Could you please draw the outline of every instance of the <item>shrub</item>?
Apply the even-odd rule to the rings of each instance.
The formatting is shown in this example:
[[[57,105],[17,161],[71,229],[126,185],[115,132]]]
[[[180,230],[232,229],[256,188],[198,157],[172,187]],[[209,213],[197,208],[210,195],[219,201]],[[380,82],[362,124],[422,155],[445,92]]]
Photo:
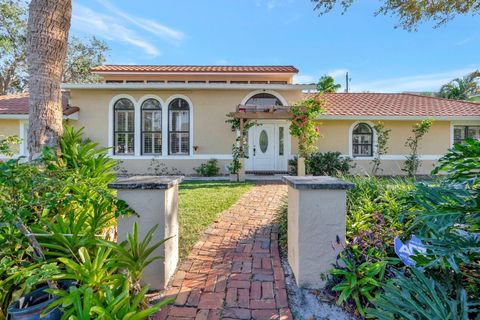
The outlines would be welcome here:
[[[344,175],[348,173],[352,167],[351,162],[352,160],[348,157],[342,157],[340,152],[319,152],[315,153],[311,153],[306,160],[307,173],[316,176],[324,176],[322,175],[335,176]]]
[[[351,163],[353,161],[348,157],[342,157],[340,152],[317,152],[311,154],[306,157],[305,161],[306,169],[306,173],[316,176],[321,176],[325,175],[332,176],[339,176],[344,175],[349,173],[350,169],[354,167]],[[297,175],[297,164],[298,158],[294,156],[294,159],[289,160],[289,173],[293,175]]]
[[[430,128],[433,124],[433,120],[424,120],[419,123],[415,124],[412,129],[413,136],[409,137],[404,145],[410,149],[410,153],[407,157],[404,164],[404,168],[401,169],[406,172],[409,177],[415,176],[421,163],[421,162],[418,156],[418,149],[420,142],[425,134],[427,134]]]
[[[217,176],[220,170],[218,166],[218,161],[215,159],[211,159],[204,163],[199,166],[201,167],[194,168],[198,175],[206,177]]]

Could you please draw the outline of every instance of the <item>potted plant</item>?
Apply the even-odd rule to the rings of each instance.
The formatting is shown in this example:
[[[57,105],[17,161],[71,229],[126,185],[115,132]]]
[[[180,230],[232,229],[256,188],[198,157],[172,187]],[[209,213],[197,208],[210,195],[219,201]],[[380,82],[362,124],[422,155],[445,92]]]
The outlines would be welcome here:
[[[233,145],[232,150],[232,163],[226,166],[230,174],[230,181],[233,182],[238,182],[239,180],[239,172],[242,167],[242,165],[240,159],[240,155],[241,151],[239,146]]]

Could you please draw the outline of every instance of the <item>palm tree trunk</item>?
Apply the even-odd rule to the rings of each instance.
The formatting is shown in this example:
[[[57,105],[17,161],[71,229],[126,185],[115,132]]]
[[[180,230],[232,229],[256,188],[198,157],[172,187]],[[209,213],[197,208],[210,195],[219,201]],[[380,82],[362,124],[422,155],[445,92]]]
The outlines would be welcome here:
[[[27,59],[29,75],[29,122],[28,147],[30,158],[35,157],[39,154],[44,146],[58,147],[60,136],[63,132],[62,121],[62,108],[60,83],[67,50],[68,37],[72,12],[72,0],[32,0],[29,7],[27,46]]]

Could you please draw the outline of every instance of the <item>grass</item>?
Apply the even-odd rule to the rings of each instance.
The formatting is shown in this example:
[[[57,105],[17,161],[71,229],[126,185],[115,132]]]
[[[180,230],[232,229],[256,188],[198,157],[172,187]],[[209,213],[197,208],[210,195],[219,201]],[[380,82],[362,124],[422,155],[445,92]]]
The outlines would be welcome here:
[[[250,189],[254,185],[251,183],[232,183],[224,181],[185,181],[180,185],[179,196],[180,232],[180,257],[185,258],[198,240],[203,231],[218,218],[221,213],[237,202],[240,197]]]

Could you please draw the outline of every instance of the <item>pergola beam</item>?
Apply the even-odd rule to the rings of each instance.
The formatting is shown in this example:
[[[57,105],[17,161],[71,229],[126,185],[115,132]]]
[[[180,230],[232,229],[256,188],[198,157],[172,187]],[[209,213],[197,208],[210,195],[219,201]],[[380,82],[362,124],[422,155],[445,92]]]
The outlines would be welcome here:
[[[266,120],[270,119],[281,120],[291,120],[293,116],[293,114],[288,112],[231,112],[230,116],[237,119],[252,120],[262,120],[260,119]]]

